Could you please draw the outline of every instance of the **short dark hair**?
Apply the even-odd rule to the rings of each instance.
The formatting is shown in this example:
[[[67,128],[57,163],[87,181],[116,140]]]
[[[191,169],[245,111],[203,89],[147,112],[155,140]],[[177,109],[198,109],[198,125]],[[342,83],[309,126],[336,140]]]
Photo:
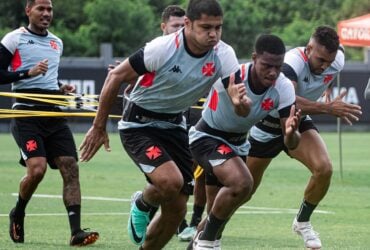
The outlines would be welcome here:
[[[337,51],[339,47],[339,37],[336,31],[332,28],[328,26],[320,26],[316,28],[314,34],[313,32],[312,38],[321,45],[322,45],[327,49],[329,53],[332,53]]]
[[[34,5],[36,0],[27,0],[26,2],[26,6],[29,7],[33,6]]]
[[[200,19],[202,14],[204,14],[210,16],[223,16],[223,11],[218,1],[216,0],[190,0],[187,8],[186,15],[191,21],[197,20]]]
[[[255,43],[255,52],[260,55],[264,53],[265,52],[267,52],[271,54],[280,55],[285,54],[286,51],[284,43],[281,38],[275,35],[269,34],[261,34],[257,39]]]
[[[177,5],[168,5],[163,11],[161,16],[162,20],[164,23],[168,22],[169,18],[172,16],[181,17],[185,16],[185,10],[179,6]]]

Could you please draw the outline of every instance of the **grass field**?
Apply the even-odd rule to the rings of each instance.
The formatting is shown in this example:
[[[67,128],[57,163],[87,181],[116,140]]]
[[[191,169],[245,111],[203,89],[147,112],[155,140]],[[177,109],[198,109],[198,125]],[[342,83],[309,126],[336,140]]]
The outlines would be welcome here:
[[[342,137],[343,145],[343,180],[341,179],[339,169],[338,138],[336,133],[322,133],[328,145],[334,168],[334,174],[329,192],[312,217],[313,226],[319,232],[325,249],[370,249],[370,135],[366,133],[344,133]],[[226,228],[222,242],[224,250],[265,249],[304,249],[302,240],[291,232],[291,223],[301,201],[304,188],[309,176],[308,171],[299,163],[281,154],[272,164],[266,173],[263,183],[253,199],[234,215]],[[94,249],[138,249],[128,241],[126,229],[129,207],[129,198],[135,190],[142,189],[145,184],[145,179],[124,152],[120,143],[118,134],[110,134],[112,152],[108,153],[102,150],[88,163],[80,164],[82,195],[90,199],[84,199],[82,205],[82,226],[91,228],[100,232],[101,237],[97,243],[89,248]],[[11,135],[2,133],[0,137],[0,249],[69,249],[69,227],[64,206],[59,196],[63,188],[59,172],[48,169],[46,176],[36,192],[37,195],[49,195],[44,197],[34,197],[27,208],[25,244],[16,246],[8,237],[8,213],[15,204],[19,181],[24,174],[24,169],[17,164],[19,153]],[[185,249],[187,244],[178,241],[175,236],[165,249]],[[76,134],[77,145],[81,142],[83,134]]]

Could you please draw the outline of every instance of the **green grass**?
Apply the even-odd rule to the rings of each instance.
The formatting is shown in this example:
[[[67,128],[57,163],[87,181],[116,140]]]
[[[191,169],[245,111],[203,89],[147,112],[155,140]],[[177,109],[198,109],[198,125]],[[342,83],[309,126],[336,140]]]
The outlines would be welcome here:
[[[332,212],[328,214],[316,212],[312,217],[313,224],[320,235],[325,249],[370,249],[370,160],[370,136],[366,133],[344,133],[342,137],[343,145],[343,181],[339,171],[338,140],[336,133],[322,133],[327,144],[334,165],[334,174],[331,187],[326,197],[317,209]],[[308,171],[299,163],[282,154],[270,165],[260,188],[252,200],[234,215],[225,230],[222,243],[224,250],[249,249],[303,249],[303,241],[292,233],[290,227],[296,210],[300,204],[309,175]],[[0,134],[0,249],[69,249],[69,227],[65,210],[61,199],[39,198],[35,197],[31,200],[27,209],[27,214],[61,214],[46,216],[26,216],[26,242],[22,246],[12,243],[8,235],[8,213],[15,203],[16,197],[10,194],[18,192],[19,181],[24,174],[24,169],[17,164],[19,152],[10,134]],[[102,150],[88,163],[80,163],[81,188],[83,196],[122,198],[128,199],[135,190],[142,189],[145,184],[144,177],[123,151],[118,134],[110,134],[112,152],[108,153]],[[138,249],[129,242],[126,231],[127,215],[129,208],[129,202],[115,201],[82,200],[82,226],[100,231],[101,237],[97,243],[87,248],[98,249]],[[62,190],[60,173],[49,168],[44,179],[37,189],[36,194],[60,195]],[[185,249],[187,244],[179,242],[175,236],[165,249]],[[265,209],[256,210],[256,207],[280,209],[280,213],[270,213]],[[76,134],[77,145],[81,142],[83,135]],[[109,213],[112,215],[91,215],[91,213]]]

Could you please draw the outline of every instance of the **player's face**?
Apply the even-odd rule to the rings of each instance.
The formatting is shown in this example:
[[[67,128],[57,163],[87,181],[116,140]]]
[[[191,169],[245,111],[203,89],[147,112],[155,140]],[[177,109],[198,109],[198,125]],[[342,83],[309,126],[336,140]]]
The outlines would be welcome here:
[[[332,63],[335,59],[336,55],[337,52],[329,53],[325,46],[321,45],[314,41],[308,45],[306,49],[306,53],[308,58],[308,62],[310,67],[310,71],[314,74],[319,75],[323,73]]]
[[[185,17],[170,16],[167,22],[162,24],[161,26],[163,31],[163,35],[167,35],[175,32],[180,29],[184,26],[184,19]]]
[[[258,55],[254,53],[252,57],[253,59],[254,65],[254,69],[259,82],[263,87],[267,88],[273,85],[276,81],[281,71],[281,66],[282,68],[284,58],[284,54],[280,55],[277,55],[266,52],[262,53],[264,54]]]
[[[214,47],[220,40],[222,32],[222,28],[223,20],[222,16],[210,16],[202,14],[201,18],[197,20],[192,21],[185,17],[185,24],[187,44],[190,50],[195,54],[201,54],[206,52]]]
[[[26,13],[29,19],[29,27],[33,32],[43,34],[45,33],[47,28],[49,27],[53,17],[53,13],[52,4],[50,0],[36,0],[34,4],[32,6],[26,7]]]

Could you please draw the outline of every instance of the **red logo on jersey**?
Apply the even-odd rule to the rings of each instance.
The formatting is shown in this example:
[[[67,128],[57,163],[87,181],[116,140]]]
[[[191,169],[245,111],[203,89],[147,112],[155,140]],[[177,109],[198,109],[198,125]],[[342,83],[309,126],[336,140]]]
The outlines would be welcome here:
[[[212,94],[211,98],[208,105],[211,110],[216,111],[219,99],[218,98],[218,93],[215,89]]]
[[[153,83],[156,73],[154,72],[147,72],[149,73],[145,73],[141,80],[139,85],[143,87],[150,87],[154,84]]]
[[[162,155],[162,151],[156,146],[153,146],[149,147],[146,151],[146,155],[150,160],[154,160],[161,156]]]
[[[261,104],[261,108],[266,111],[270,111],[273,108],[274,104],[273,100],[270,98],[268,98],[264,100],[263,101]]]
[[[50,45],[54,50],[58,50],[58,46],[56,42],[53,40],[50,41]]]
[[[217,153],[218,152],[223,155],[226,155],[230,153],[231,151],[232,153],[232,149],[228,146],[225,144],[220,145],[217,149]]]
[[[37,150],[38,146],[37,147],[37,142],[34,140],[30,140],[26,142],[26,148],[28,152],[31,152]]]
[[[325,85],[326,84],[327,84],[331,82],[333,78],[333,75],[326,75],[323,81]]]
[[[213,76],[213,75],[215,72],[215,68],[214,63],[206,63],[202,68],[202,74],[205,76]]]

